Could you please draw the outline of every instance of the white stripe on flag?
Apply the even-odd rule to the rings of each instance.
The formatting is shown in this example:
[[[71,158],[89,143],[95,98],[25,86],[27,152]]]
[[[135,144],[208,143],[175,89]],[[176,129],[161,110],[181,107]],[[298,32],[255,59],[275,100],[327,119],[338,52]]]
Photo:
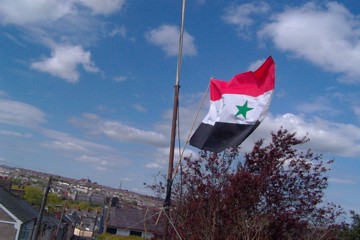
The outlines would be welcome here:
[[[210,108],[207,116],[203,119],[202,123],[213,125],[217,122],[229,123],[238,124],[245,124],[254,125],[257,120],[261,122],[264,118],[268,108],[271,101],[273,90],[267,92],[262,95],[255,97],[250,96],[246,95],[230,94],[223,94],[221,99],[216,101],[210,101]],[[247,100],[248,103],[247,106],[253,109],[246,113],[246,119],[241,115],[235,117],[238,111],[237,106],[243,106]]]

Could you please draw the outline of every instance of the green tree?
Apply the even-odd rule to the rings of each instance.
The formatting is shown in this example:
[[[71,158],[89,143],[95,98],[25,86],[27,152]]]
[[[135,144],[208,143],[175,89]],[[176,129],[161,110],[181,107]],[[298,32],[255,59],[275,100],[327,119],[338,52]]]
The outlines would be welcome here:
[[[58,205],[62,203],[62,198],[57,195],[58,194],[53,193],[49,193],[48,195],[47,202],[48,205]]]
[[[344,240],[359,240],[360,238],[360,215],[353,211],[350,211],[352,222],[350,226],[349,226],[341,232],[339,239]]]
[[[20,186],[22,184],[22,180],[19,178],[12,178],[11,181],[13,186]]]
[[[24,198],[26,201],[33,205],[40,206],[43,198],[44,193],[43,192],[41,188],[37,186],[35,186],[29,185],[31,186],[26,186],[24,190],[25,191]]]
[[[77,207],[82,210],[89,210],[91,207],[90,203],[82,201],[81,202],[77,204]]]

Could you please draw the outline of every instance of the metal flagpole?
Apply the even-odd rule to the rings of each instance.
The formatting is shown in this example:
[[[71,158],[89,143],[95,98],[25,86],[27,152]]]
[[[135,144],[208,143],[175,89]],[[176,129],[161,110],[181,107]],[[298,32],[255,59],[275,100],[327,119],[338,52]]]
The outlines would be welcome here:
[[[179,85],[181,68],[182,60],[182,54],[183,38],[184,26],[185,10],[186,0],[182,0],[182,4],[181,23],[180,30],[179,43],[177,63],[177,67],[176,80],[174,88],[174,95],[173,108],[172,121],[171,134],[170,145],[169,160],[167,180],[167,186],[166,195],[164,203],[165,215],[164,225],[163,240],[167,240],[168,234],[169,219],[170,215],[171,197],[171,191],[173,180],[172,178],[173,174],[173,169],[174,151],[175,145],[176,129],[178,113],[179,97],[179,90],[180,86]]]

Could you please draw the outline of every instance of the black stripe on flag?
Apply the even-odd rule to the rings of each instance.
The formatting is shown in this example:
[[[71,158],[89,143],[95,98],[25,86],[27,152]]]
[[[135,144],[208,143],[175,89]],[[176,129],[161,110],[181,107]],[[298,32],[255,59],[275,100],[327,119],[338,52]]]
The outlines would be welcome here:
[[[257,121],[254,125],[229,123],[217,122],[216,121],[215,125],[211,125],[203,123],[202,122],[193,135],[190,140],[190,145],[191,145],[200,149],[213,152],[218,153],[230,147],[236,147],[242,143],[259,125],[261,121]]]

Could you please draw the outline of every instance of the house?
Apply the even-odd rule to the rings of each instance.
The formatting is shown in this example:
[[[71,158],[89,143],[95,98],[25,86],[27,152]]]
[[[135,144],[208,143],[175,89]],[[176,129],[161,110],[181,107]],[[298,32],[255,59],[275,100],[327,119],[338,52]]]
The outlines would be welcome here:
[[[103,194],[94,192],[92,194],[91,192],[90,198],[89,200],[91,204],[98,205],[102,205],[104,204],[105,196]]]
[[[104,227],[107,233],[119,235],[124,236],[140,236],[147,239],[151,239],[157,236],[160,236],[162,232],[162,225],[161,227],[162,220],[158,221],[158,224],[156,224],[161,209],[156,208],[152,208],[140,206],[132,205],[121,204],[117,203],[116,205],[113,204],[110,208],[106,210],[107,214],[106,215]]]
[[[62,220],[62,223],[65,224],[65,227],[58,232],[57,240],[59,239],[59,235],[60,235],[60,239],[65,240],[69,240],[74,239],[75,224],[77,223],[71,219],[69,219],[65,214]]]
[[[88,237],[88,238],[92,237],[98,232],[99,226],[99,218],[101,217],[98,212],[81,210],[71,210],[65,214],[65,219],[69,222],[71,222],[71,226],[73,226],[73,234],[74,236],[83,237]]]
[[[83,202],[90,202],[90,196],[87,194],[86,194],[79,192],[75,192],[75,196],[74,200],[76,201]]]
[[[10,171],[7,169],[1,166],[0,167],[0,177],[4,178],[8,178],[10,174]]]
[[[2,187],[0,184],[0,240],[7,240],[11,239],[18,240],[18,239],[25,240],[29,240],[32,238],[33,230],[34,229],[37,217],[30,211],[23,206],[22,201],[10,193],[10,189],[11,184],[6,186],[5,187],[3,183]]]
[[[61,240],[66,238],[62,235],[62,231],[65,231],[66,225],[62,224],[59,220],[54,217],[56,216],[51,215],[46,212],[44,212],[41,223],[40,231],[38,232],[38,236],[37,240],[53,240],[58,228],[59,226],[59,230],[57,235],[56,240]],[[38,218],[39,214],[39,210],[35,209],[25,201],[21,201],[20,204],[31,213]]]
[[[0,179],[0,240],[30,240],[34,237],[37,219],[39,215],[39,211],[35,209],[29,204],[18,196],[14,194],[11,188],[11,181],[9,180]],[[48,240],[53,239],[56,232],[58,233],[57,240],[67,239],[63,232],[67,232],[66,225],[61,223],[53,215],[44,214],[42,220],[40,230],[38,234],[38,240]]]

